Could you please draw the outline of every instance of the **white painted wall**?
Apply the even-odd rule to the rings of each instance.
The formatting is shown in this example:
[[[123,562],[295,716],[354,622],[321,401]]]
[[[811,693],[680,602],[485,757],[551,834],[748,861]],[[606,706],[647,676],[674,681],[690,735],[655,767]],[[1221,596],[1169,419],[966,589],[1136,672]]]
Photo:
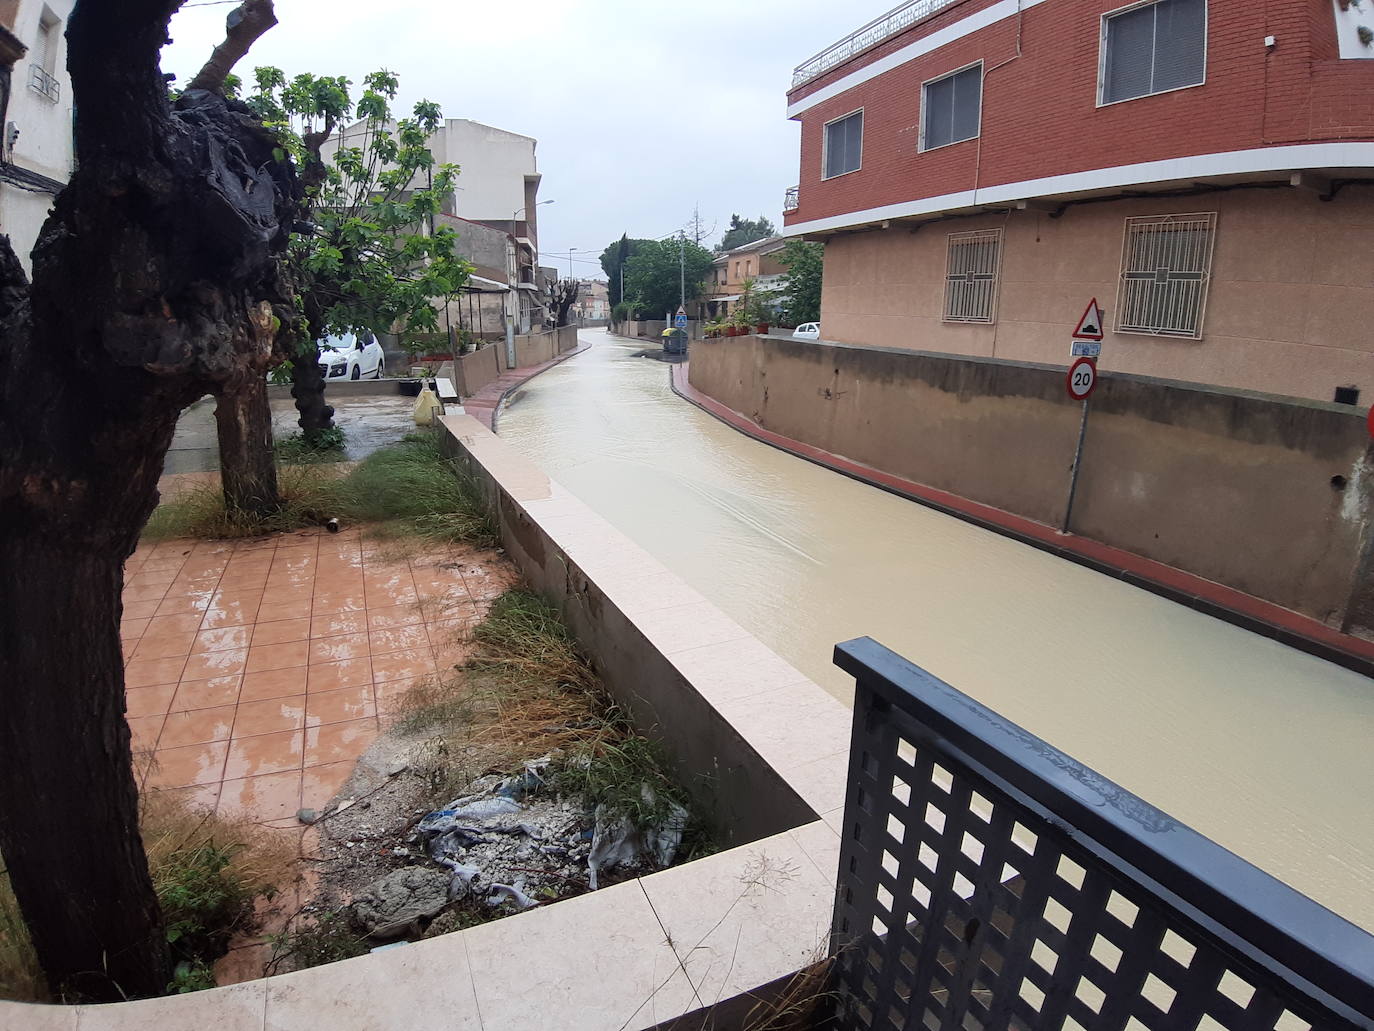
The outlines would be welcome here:
[[[75,0],[21,0],[13,32],[30,50],[14,67],[7,121],[18,126],[20,133],[9,159],[13,164],[65,183],[70,177],[73,161],[71,86],[66,67],[66,25]],[[26,270],[31,270],[30,253],[53,201],[50,194],[30,192],[5,183],[0,186],[0,230],[8,235]],[[58,98],[55,102],[30,87],[31,68],[38,62],[40,26],[45,13],[59,20],[49,36],[52,50],[49,58],[51,73],[58,81]]]
[[[1348,9],[1342,10],[1341,0],[1332,0],[1335,19],[1340,59],[1374,59],[1374,43],[1366,44],[1359,39],[1359,30],[1362,25],[1374,30],[1374,0],[1360,0],[1348,3]]]

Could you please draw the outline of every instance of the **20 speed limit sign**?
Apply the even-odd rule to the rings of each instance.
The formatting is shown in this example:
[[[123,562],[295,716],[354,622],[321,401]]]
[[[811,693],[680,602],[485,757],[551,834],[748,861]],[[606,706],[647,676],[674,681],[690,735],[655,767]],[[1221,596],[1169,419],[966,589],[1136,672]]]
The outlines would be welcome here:
[[[1094,391],[1097,381],[1096,367],[1092,359],[1084,357],[1075,361],[1069,370],[1066,380],[1066,385],[1069,396],[1075,400],[1086,400]]]

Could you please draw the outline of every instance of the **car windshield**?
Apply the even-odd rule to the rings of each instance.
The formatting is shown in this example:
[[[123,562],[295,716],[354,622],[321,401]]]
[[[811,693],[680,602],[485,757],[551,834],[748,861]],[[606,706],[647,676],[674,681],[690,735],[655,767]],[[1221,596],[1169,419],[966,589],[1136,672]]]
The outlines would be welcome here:
[[[321,341],[321,348],[337,351],[344,351],[353,348],[354,344],[354,338],[350,335],[331,335]]]

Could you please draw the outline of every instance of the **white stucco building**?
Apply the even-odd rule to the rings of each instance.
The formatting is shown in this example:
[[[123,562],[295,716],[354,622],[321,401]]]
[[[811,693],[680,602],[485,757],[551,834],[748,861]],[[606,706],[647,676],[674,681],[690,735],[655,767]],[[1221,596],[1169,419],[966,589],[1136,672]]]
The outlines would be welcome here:
[[[75,0],[0,0],[0,24],[27,50],[14,61],[0,144],[0,232],[7,234],[26,271],[31,271],[31,252],[57,192],[68,182],[74,166],[73,120],[70,79],[66,67],[65,29]]]

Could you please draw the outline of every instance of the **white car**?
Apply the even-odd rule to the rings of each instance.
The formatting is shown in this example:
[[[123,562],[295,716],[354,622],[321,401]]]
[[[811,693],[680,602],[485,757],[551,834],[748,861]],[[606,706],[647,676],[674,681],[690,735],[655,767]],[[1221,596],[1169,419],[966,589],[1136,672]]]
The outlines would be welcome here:
[[[382,379],[385,370],[383,349],[371,333],[357,334],[332,335],[319,343],[319,368],[326,381],[343,379],[358,380],[364,377]]]
[[[798,326],[793,332],[793,338],[809,340],[820,340],[820,327],[818,322],[809,322]]]

